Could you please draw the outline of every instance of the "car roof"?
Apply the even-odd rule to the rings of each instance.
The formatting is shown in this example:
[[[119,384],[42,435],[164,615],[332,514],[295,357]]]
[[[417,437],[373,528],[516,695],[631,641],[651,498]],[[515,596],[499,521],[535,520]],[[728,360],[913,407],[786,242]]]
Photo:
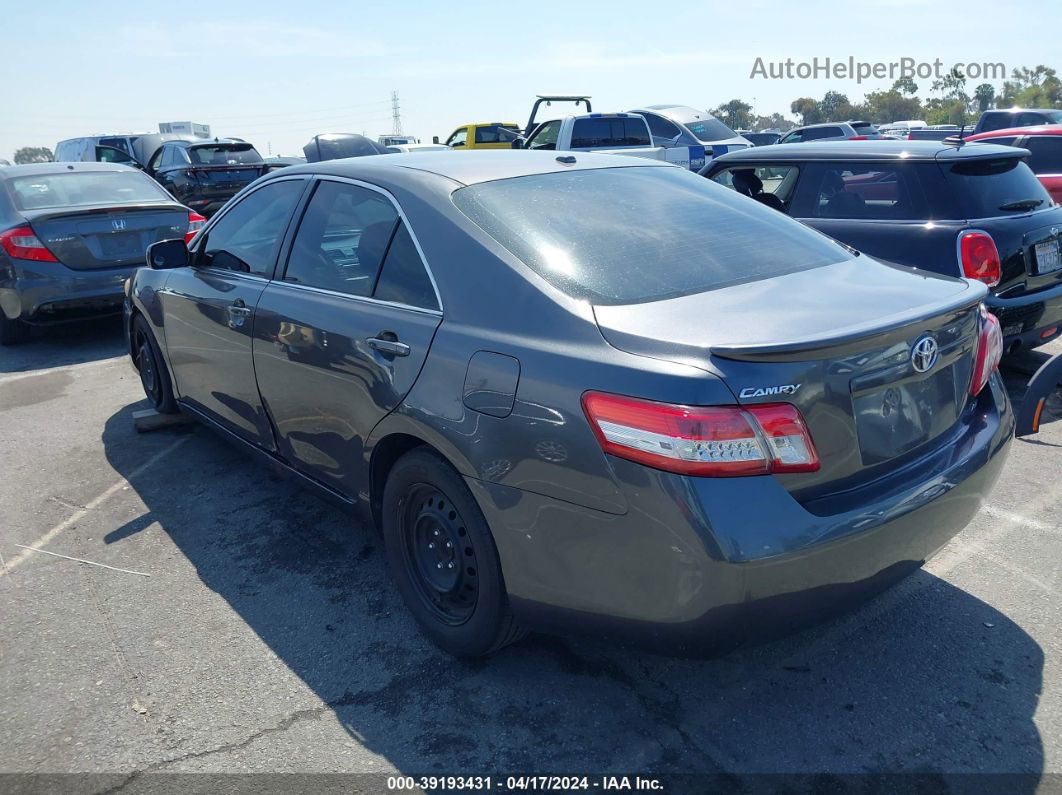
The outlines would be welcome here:
[[[713,162],[730,162],[771,160],[776,162],[791,161],[848,161],[853,162],[907,160],[948,160],[1005,156],[1024,156],[1025,150],[1007,146],[981,143],[959,146],[942,144],[938,141],[869,140],[865,141],[845,141],[778,144],[734,151],[716,158]]]
[[[95,172],[118,171],[142,173],[136,168],[116,163],[112,163],[81,161],[64,161],[4,166],[0,166],[0,178],[10,178],[31,175],[57,174],[69,172],[77,172],[90,171]]]
[[[287,175],[303,173],[323,174],[399,184],[417,177],[417,172],[428,172],[463,185],[548,173],[622,167],[645,167],[676,168],[670,164],[659,161],[620,155],[583,152],[536,151],[500,149],[462,152],[449,151],[384,154],[324,161],[290,167],[276,173]],[[575,163],[560,163],[559,157],[574,157]]]
[[[828,122],[803,125],[792,129],[801,129],[799,130],[826,127],[832,127],[846,125],[852,125],[854,122],[844,121],[837,121],[835,122]],[[855,122],[860,124],[863,122]]]
[[[1007,136],[1038,135],[1062,135],[1062,124],[1053,124],[1049,125],[1035,125],[1031,126],[1007,128],[979,133],[965,138],[967,141],[984,139]]]

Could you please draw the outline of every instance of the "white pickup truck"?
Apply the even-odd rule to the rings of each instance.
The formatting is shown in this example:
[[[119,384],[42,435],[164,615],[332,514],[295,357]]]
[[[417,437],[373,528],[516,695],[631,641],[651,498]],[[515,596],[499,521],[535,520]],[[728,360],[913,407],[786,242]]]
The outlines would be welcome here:
[[[646,119],[638,113],[589,113],[581,115],[574,115],[540,122],[519,144],[520,148],[535,150],[584,151],[621,154],[669,162],[698,172],[705,164],[705,146],[679,146],[671,147],[653,146],[651,133]]]

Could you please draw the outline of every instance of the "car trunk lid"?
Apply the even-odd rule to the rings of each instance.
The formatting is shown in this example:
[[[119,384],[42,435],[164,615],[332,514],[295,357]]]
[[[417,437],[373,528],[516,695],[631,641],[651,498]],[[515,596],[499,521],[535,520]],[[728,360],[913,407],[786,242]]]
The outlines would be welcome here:
[[[177,204],[154,205],[102,207],[79,210],[67,208],[23,212],[37,237],[48,247],[62,264],[74,270],[87,270],[144,264],[146,247],[159,240],[183,237],[188,227],[189,217],[187,209]]]
[[[987,292],[983,285],[881,264],[863,257],[829,266],[646,305],[594,306],[601,333],[613,346],[633,353],[687,363],[720,375],[741,405],[781,402],[797,405],[805,419],[822,463],[818,472],[780,476],[790,489],[822,493],[851,487],[883,474],[954,426],[967,401],[977,335],[977,305]],[[916,361],[915,346],[928,338],[936,348],[936,356]]]

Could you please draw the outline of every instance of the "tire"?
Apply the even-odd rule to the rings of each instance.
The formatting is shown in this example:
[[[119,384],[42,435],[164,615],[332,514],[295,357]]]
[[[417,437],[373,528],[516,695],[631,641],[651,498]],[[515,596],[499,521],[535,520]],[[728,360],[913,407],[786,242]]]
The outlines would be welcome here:
[[[133,348],[137,369],[140,373],[141,381],[146,396],[156,411],[161,414],[175,414],[179,411],[174,396],[170,379],[157,343],[148,323],[140,314],[134,320],[132,334]]]
[[[481,511],[458,473],[439,455],[422,447],[406,454],[393,466],[385,485],[382,507],[383,536],[388,563],[402,597],[425,634],[440,648],[456,657],[467,658],[485,656],[521,638],[525,633],[516,623],[510,609],[495,544]]]
[[[6,346],[19,344],[25,342],[29,339],[31,330],[28,325],[19,319],[8,319],[0,309],[0,345]]]

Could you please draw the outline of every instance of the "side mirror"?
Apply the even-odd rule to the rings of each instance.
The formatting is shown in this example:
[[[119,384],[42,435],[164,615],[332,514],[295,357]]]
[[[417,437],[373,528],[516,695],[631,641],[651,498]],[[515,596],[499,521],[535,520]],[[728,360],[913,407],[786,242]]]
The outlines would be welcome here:
[[[433,136],[432,139],[432,143],[435,144],[439,144],[440,140],[439,136]]]
[[[169,239],[155,242],[148,247],[146,252],[148,265],[153,269],[169,269],[188,266],[190,262],[190,255],[186,242],[182,239]]]

